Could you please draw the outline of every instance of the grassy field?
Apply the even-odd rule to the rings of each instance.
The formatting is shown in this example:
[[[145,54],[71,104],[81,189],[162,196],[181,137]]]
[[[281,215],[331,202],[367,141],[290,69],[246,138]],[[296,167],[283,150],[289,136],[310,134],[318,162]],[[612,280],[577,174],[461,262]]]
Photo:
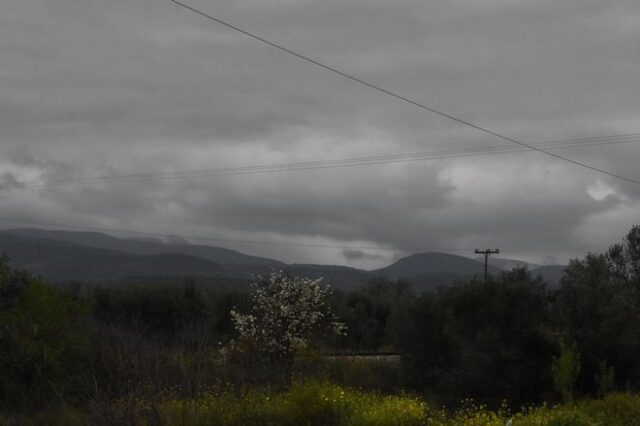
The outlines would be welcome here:
[[[287,392],[271,392],[264,390],[253,390],[240,395],[228,393],[208,394],[194,400],[181,400],[166,396],[153,403],[146,401],[117,401],[108,407],[93,407],[81,411],[70,407],[20,418],[0,418],[0,425],[66,425],[70,426],[106,424],[200,426],[229,425],[283,426],[294,425],[371,425],[376,426],[397,425],[401,426],[422,425],[447,426],[503,426],[509,421],[514,425],[529,426],[538,425],[561,426],[627,426],[640,425],[640,396],[618,392],[598,400],[583,400],[571,405],[548,407],[526,407],[515,413],[505,408],[494,410],[465,401],[462,408],[453,413],[448,413],[416,397],[408,395],[385,395],[348,389],[321,381],[296,382]]]

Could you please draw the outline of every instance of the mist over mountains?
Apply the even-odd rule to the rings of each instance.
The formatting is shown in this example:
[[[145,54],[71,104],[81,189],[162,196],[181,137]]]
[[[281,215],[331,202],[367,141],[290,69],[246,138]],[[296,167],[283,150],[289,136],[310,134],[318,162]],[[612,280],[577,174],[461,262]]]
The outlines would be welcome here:
[[[482,262],[462,256],[436,252],[418,253],[407,256],[386,267],[369,271],[338,265],[289,264],[278,260],[250,255],[226,248],[189,244],[183,240],[176,238],[165,240],[119,238],[102,233],[21,228],[0,231],[0,252],[10,257],[12,266],[27,269],[52,282],[78,281],[93,284],[116,282],[151,281],[178,282],[187,277],[193,277],[212,282],[226,280],[246,283],[252,275],[267,274],[273,269],[282,269],[293,274],[315,278],[323,277],[326,283],[340,289],[352,289],[361,286],[373,277],[383,275],[391,279],[407,279],[416,290],[427,290],[475,276],[481,277],[484,269]],[[528,266],[534,275],[539,274],[552,285],[558,282],[564,268],[560,265],[540,266],[517,260],[494,258],[490,260],[489,273],[493,274],[519,266]]]

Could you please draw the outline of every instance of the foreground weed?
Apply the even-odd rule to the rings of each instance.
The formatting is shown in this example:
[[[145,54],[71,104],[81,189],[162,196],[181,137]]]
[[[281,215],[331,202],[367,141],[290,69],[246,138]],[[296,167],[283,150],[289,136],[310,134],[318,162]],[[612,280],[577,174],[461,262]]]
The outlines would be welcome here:
[[[546,405],[524,408],[513,414],[505,405],[494,411],[466,400],[461,409],[452,414],[444,410],[431,407],[422,400],[410,395],[387,395],[344,388],[330,383],[314,381],[296,382],[285,392],[272,392],[262,389],[255,389],[239,394],[227,392],[210,393],[196,399],[186,399],[168,398],[163,401],[152,404],[139,401],[132,405],[115,402],[110,406],[114,419],[128,419],[125,421],[113,421],[107,424],[128,424],[132,426],[152,426],[156,425],[187,426],[348,426],[504,426],[508,424],[515,426],[640,426],[640,396],[626,393],[612,394],[601,400],[583,400],[573,404],[551,407]],[[46,425],[97,426],[104,424],[104,416],[97,420],[89,414],[70,407],[62,407],[54,411],[20,417],[0,417],[0,426],[42,426]]]

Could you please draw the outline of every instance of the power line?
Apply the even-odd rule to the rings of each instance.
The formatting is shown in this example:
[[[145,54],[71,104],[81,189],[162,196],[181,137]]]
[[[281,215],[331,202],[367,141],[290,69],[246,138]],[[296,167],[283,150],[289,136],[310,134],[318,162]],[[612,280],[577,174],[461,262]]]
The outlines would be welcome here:
[[[117,228],[91,227],[87,226],[67,225],[48,222],[42,222],[6,217],[0,217],[1,222],[11,223],[25,225],[50,227],[59,230],[100,232],[109,233],[117,233],[159,238],[166,238],[177,237],[189,240],[197,241],[254,245],[262,245],[283,246],[313,248],[329,248],[349,250],[372,250],[395,251],[426,251],[449,252],[467,252],[472,249],[466,248],[444,248],[377,246],[353,245],[343,245],[287,242],[283,242],[260,240],[243,240],[223,238],[195,236],[191,235],[182,235],[148,232]]]
[[[581,162],[566,157],[518,140],[463,119],[454,115],[450,114],[429,106],[362,79],[352,74],[345,72],[298,52],[266,39],[256,34],[243,29],[226,21],[192,7],[177,0],[168,0],[173,3],[203,17],[220,24],[304,61],[325,69],[357,83],[417,107],[482,132],[529,149],[533,150],[586,169],[634,184],[640,185],[640,180],[627,177]]]
[[[469,148],[372,156],[357,157],[327,160],[285,163],[266,165],[249,165],[212,169],[186,170],[174,172],[166,172],[101,176],[90,178],[77,178],[61,179],[45,182],[37,181],[4,185],[1,189],[35,187],[40,188],[45,187],[100,183],[113,183],[154,180],[168,180],[209,177],[312,170],[331,168],[342,168],[405,162],[436,160],[473,156],[507,154],[529,150],[527,148],[510,145],[500,145]],[[640,133],[623,134],[558,140],[544,142],[538,145],[550,149],[562,149],[640,142]]]

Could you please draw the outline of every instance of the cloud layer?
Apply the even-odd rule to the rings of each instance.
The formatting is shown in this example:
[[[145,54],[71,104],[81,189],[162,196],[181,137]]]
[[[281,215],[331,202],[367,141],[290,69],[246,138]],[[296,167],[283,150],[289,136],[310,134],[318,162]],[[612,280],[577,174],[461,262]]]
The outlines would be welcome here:
[[[500,247],[504,255],[542,263],[551,256],[562,261],[617,241],[632,224],[640,222],[640,188],[534,153],[523,153],[320,170],[168,180],[20,187],[24,183],[141,173],[153,173],[493,146],[505,143],[350,82],[160,0],[70,1],[25,0],[4,5],[0,26],[0,216],[61,225],[108,227],[246,241],[220,244],[244,251],[296,262],[336,263],[373,268],[414,250],[451,250],[464,254],[476,247]],[[640,8],[635,1],[461,1],[440,2],[359,0],[339,1],[238,0],[230,3],[193,0],[189,4],[351,73],[426,104],[528,142],[640,132],[640,106]],[[638,142],[563,150],[562,155],[638,179]],[[251,240],[275,244],[248,244]]]

